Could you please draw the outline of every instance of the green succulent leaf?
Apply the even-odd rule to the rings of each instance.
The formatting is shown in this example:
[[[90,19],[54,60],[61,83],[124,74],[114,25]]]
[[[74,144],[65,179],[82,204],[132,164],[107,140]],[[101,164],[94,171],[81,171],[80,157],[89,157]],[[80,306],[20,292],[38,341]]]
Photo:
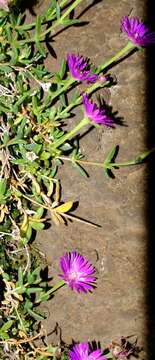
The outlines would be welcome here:
[[[39,314],[28,308],[27,311],[36,321],[39,321],[44,320],[44,316],[42,316]]]
[[[2,332],[6,332],[10,329],[14,322],[13,320],[9,320],[4,324],[3,325],[0,330],[0,335],[1,333]]]
[[[31,222],[31,225],[32,229],[36,230],[37,231],[43,230],[45,226],[46,225],[40,222],[36,223],[38,222]]]
[[[23,271],[21,267],[19,267],[18,272],[18,280],[19,286],[23,286]]]
[[[59,73],[60,79],[64,79],[63,78],[66,72],[66,69],[67,65],[66,60],[63,59],[61,63],[61,65]]]
[[[106,165],[110,164],[117,153],[118,150],[118,146],[116,145],[117,146],[113,146],[113,147],[108,154],[104,162],[104,165]]]

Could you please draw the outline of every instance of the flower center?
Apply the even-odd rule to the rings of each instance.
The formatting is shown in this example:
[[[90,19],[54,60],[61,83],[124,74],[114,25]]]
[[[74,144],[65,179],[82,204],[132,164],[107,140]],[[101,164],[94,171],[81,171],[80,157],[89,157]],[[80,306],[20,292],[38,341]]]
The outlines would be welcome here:
[[[70,280],[75,280],[77,277],[77,273],[74,271],[72,271],[69,276]]]

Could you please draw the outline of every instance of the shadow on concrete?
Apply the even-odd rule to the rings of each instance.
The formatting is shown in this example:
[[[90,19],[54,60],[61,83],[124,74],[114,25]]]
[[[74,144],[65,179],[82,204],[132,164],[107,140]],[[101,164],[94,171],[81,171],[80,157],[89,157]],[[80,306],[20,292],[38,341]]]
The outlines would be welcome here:
[[[90,4],[83,9],[77,17],[75,16],[73,15],[75,15],[75,11],[74,11],[70,14],[70,18],[75,18],[79,20],[80,20],[82,16],[88,12],[88,10],[89,10],[93,7],[94,7],[99,3],[103,1],[104,0],[93,0]],[[81,27],[85,26],[89,24],[89,21],[83,21],[81,20],[79,24],[75,24],[70,26],[66,26],[68,27],[66,28],[74,26],[75,27]],[[64,28],[63,28],[56,32],[52,37],[53,40],[56,36],[57,36],[61,34],[61,33],[65,31],[66,27]],[[71,3],[74,1],[71,1],[70,4],[71,6]],[[66,8],[67,7],[63,8],[66,9]]]
[[[78,16],[77,18],[79,19],[90,9],[99,3],[103,1],[104,0],[93,0],[92,3],[91,3],[83,10],[82,11]]]
[[[17,0],[16,5],[15,3],[15,7],[17,10],[18,11],[20,7],[20,10],[22,13],[26,11],[24,10],[29,10],[30,14],[34,16],[36,16],[36,11],[35,13],[34,7],[39,4],[39,0],[26,0],[28,1],[21,0]]]
[[[155,294],[155,155],[153,155],[150,160],[148,164],[148,175],[147,193],[146,216],[146,224],[148,231],[148,249],[147,253],[146,274],[146,310],[147,332],[147,360],[155,359],[155,300],[154,302]],[[155,46],[152,46],[147,49],[146,64],[146,89],[147,117],[147,135],[146,142],[147,148],[153,147],[155,143]],[[146,16],[147,22],[152,31],[155,30],[155,23],[154,16],[155,4],[154,0],[146,0]]]

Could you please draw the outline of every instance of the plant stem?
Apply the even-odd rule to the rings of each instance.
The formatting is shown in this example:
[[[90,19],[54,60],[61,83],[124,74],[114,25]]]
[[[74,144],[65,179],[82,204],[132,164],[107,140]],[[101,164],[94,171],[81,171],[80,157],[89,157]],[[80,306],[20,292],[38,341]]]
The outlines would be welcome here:
[[[18,319],[21,325],[22,330],[26,333],[24,334],[27,334],[27,332],[24,325],[22,320],[17,309],[17,307],[14,307],[14,309],[16,313]]]
[[[53,95],[51,91],[51,102],[52,104],[53,100],[63,93],[67,91],[67,89],[73,85],[76,81],[76,80],[71,77],[69,77],[68,81],[59,89],[58,89]],[[44,104],[40,106],[41,111],[42,110],[46,107]],[[57,116],[55,119],[56,121]]]
[[[87,165],[103,167],[103,163],[89,161],[74,159],[63,156],[59,156],[57,157],[61,160],[73,162],[78,163],[82,165]]]
[[[44,37],[50,32],[57,26],[62,24],[63,20],[76,8],[82,0],[75,0],[74,2],[66,11],[54,24],[45,31],[42,33],[41,38]]]
[[[17,25],[15,28],[16,29],[21,30],[19,29],[24,30],[30,30],[35,27],[36,23],[37,22],[34,22],[30,24]],[[52,20],[53,20],[53,15],[55,15],[56,11],[56,9],[54,9],[51,14],[51,16],[48,20],[43,20],[42,25],[47,23]],[[67,5],[66,4],[68,0],[62,0],[59,5],[61,10],[63,10],[63,7]],[[44,19],[44,15],[42,16],[43,18]]]
[[[121,49],[117,54],[108,60],[102,65],[98,67],[97,73],[99,73],[105,69],[107,67],[113,63],[115,63],[117,61],[129,52],[129,50],[131,50],[135,48],[135,45],[131,42],[129,41],[126,45],[126,46]]]
[[[43,204],[39,203],[36,201],[23,194],[22,193],[22,197],[23,197],[29,201],[40,207],[40,206],[47,210],[51,211],[49,212],[54,212],[56,211],[55,208],[53,208],[49,206],[47,206]],[[77,217],[73,216],[69,214],[64,214],[63,212],[63,216],[72,220],[76,220],[78,222],[86,224],[94,227],[99,226],[90,222]]]
[[[65,109],[61,111],[61,113],[55,117],[55,120],[58,120],[60,117],[61,114],[61,118],[63,115],[64,114],[68,112],[73,108],[81,104],[82,100],[82,96],[80,95],[75,101],[71,103],[66,107],[65,108]],[[85,91],[87,95],[91,94],[91,93],[100,88],[102,88],[106,86],[108,82],[104,82],[103,84],[103,81],[97,81],[96,83],[91,86]],[[63,89],[65,88],[62,88],[62,92],[64,91]],[[58,96],[57,93],[55,97]],[[53,101],[53,98],[52,99]]]
[[[62,156],[57,157],[61,160],[73,162],[78,163],[82,165],[95,166],[104,167],[110,169],[116,167],[124,167],[141,164],[151,153],[155,152],[155,147],[154,147],[150,150],[148,150],[143,153],[135,158],[135,159],[127,161],[123,163],[108,163],[108,164],[97,162],[89,161],[74,159],[63,156]]]
[[[83,118],[72,130],[65,134],[52,145],[53,150],[57,149],[60,146],[65,142],[71,138],[83,127],[89,124],[90,124],[90,122],[88,118]]]
[[[133,165],[137,165],[142,163],[151,153],[155,152],[155,147],[154,147],[150,150],[148,150],[143,153],[142,154],[138,156],[134,159],[133,160],[122,163],[113,163],[109,164],[113,167],[114,166],[123,167]]]
[[[0,238],[1,236],[2,235],[6,235],[10,236],[11,235],[11,231],[10,233],[0,231]]]
[[[47,29],[43,32],[42,33],[36,40],[36,38],[35,36],[31,38],[23,40],[19,40],[18,43],[22,45],[24,45],[26,43],[33,43],[37,40],[38,41],[44,41],[47,34],[54,30],[57,26],[62,25],[63,25],[63,21],[77,6],[82,0],[75,0],[73,4],[69,7],[61,17],[56,20],[54,24],[53,24]]]
[[[50,295],[65,285],[67,284],[62,280],[61,281],[48,291],[47,290],[46,295]]]

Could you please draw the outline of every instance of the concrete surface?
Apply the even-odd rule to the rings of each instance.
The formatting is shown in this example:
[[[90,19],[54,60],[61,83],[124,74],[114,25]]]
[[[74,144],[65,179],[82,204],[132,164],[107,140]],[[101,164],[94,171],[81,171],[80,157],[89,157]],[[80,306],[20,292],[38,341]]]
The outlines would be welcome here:
[[[57,227],[53,224],[50,229],[37,234],[37,246],[45,253],[49,267],[50,275],[56,275],[54,281],[56,282],[59,258],[65,252],[75,249],[92,261],[98,270],[98,287],[91,295],[77,295],[67,288],[61,289],[52,300],[45,304],[48,316],[44,323],[47,333],[51,333],[57,321],[61,328],[63,340],[70,343],[72,339],[79,341],[95,340],[106,346],[112,340],[117,340],[122,336],[137,335],[139,346],[143,346],[145,351],[140,355],[140,359],[147,359],[146,348],[147,339],[145,293],[146,286],[145,281],[146,265],[147,233],[145,219],[145,198],[147,194],[147,180],[146,165],[115,170],[116,179],[110,180],[106,179],[99,168],[88,169],[91,178],[87,179],[80,176],[67,162],[57,174],[62,183],[62,200],[79,201],[79,206],[74,214],[101,225],[101,228],[95,228],[75,222],[66,226]],[[108,92],[100,91],[112,106],[114,111],[118,111],[119,116],[124,118],[126,126],[117,125],[115,130],[104,129],[94,130],[81,139],[81,150],[89,160],[103,161],[102,160],[115,143],[121,147],[117,160],[122,161],[133,158],[145,149],[146,124],[145,79],[145,52],[139,51],[110,70],[111,74],[116,75],[118,84]],[[120,32],[120,20],[123,15],[128,15],[133,8],[132,14],[142,18],[145,11],[143,0],[101,0],[88,9],[91,1],[86,0],[76,11],[77,16],[83,12],[82,21],[89,21],[89,25],[69,28],[55,37],[53,45],[57,56],[57,60],[49,55],[47,63],[49,69],[53,71],[59,67],[60,61],[69,52],[75,52],[89,57],[98,66],[124,46],[126,40]],[[47,3],[45,0],[41,8],[37,8],[38,12],[45,8]],[[81,113],[77,111],[77,118],[80,119]]]

